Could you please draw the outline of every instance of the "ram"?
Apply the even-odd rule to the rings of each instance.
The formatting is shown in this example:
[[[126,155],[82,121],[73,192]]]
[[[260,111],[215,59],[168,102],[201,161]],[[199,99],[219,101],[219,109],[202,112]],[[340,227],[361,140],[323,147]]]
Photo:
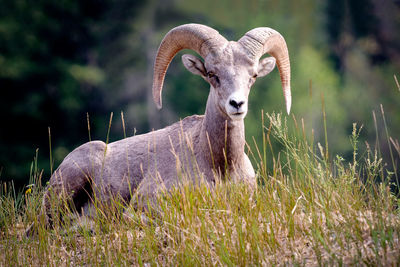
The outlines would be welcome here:
[[[153,85],[152,89],[154,100],[158,108],[162,107],[161,95],[165,74],[172,59],[181,49],[192,49],[202,57],[204,62],[195,56],[187,54],[182,56],[183,64],[189,71],[202,77],[210,84],[210,88],[205,113],[201,116],[196,115],[188,117],[168,127],[145,134],[128,138],[108,144],[100,141],[94,141],[86,143],[72,151],[63,161],[51,177],[43,201],[42,211],[46,217],[46,222],[50,223],[50,194],[68,198],[79,212],[88,212],[93,204],[91,200],[94,194],[104,203],[117,196],[129,204],[133,195],[137,206],[146,208],[147,203],[152,203],[157,192],[179,185],[183,177],[193,183],[203,181],[210,187],[221,177],[248,184],[252,187],[256,186],[254,170],[245,152],[245,134],[244,121],[248,108],[248,96],[251,88],[257,77],[266,76],[277,65],[279,70],[288,114],[291,106],[290,75],[290,67],[288,51],[284,38],[275,30],[263,27],[250,30],[239,41],[228,41],[212,28],[197,24],[186,24],[173,29],[166,34],[159,48],[155,61]],[[273,57],[260,58],[267,53]]]

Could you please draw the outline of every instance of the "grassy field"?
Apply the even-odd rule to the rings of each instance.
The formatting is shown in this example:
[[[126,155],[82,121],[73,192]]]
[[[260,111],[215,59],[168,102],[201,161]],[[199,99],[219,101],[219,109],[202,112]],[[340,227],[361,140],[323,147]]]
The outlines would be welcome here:
[[[46,229],[37,219],[43,192],[39,168],[33,163],[31,173],[33,187],[18,195],[10,185],[2,184],[0,203],[0,266],[36,265],[61,266],[88,265],[92,266],[161,265],[242,265],[298,265],[302,266],[333,265],[399,266],[400,262],[400,224],[399,199],[393,194],[395,186],[389,181],[396,181],[395,174],[387,171],[378,151],[368,145],[360,158],[358,139],[360,130],[355,124],[349,142],[353,149],[353,160],[346,162],[341,156],[333,156],[328,153],[327,143],[322,145],[307,139],[301,122],[296,122],[294,117],[290,118],[294,130],[288,131],[286,122],[280,115],[272,114],[265,119],[264,138],[258,149],[249,153],[258,163],[255,167],[259,181],[258,189],[253,192],[244,185],[220,181],[212,192],[201,186],[186,185],[158,198],[158,211],[143,213],[129,207],[122,216],[117,210],[121,210],[121,204],[116,201],[114,207],[98,210],[93,222],[72,216],[56,224],[53,230]],[[34,220],[38,229],[38,235],[29,239],[24,236],[25,230]],[[271,139],[277,140],[283,147],[281,152],[272,151]],[[393,153],[400,153],[398,142],[388,137],[392,141]]]

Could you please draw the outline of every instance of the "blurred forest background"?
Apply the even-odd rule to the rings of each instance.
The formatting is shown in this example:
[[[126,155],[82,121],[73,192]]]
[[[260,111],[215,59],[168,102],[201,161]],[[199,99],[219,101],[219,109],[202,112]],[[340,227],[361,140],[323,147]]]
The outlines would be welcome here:
[[[123,110],[128,137],[162,127],[188,115],[204,113],[209,86],[200,78],[184,70],[178,54],[169,68],[163,93],[164,104],[162,111],[157,111],[151,97],[152,72],[155,53],[164,34],[177,25],[194,22],[208,25],[216,29],[229,40],[236,40],[254,27],[267,26],[278,30],[285,38],[288,44],[292,67],[292,88],[293,102],[292,111],[298,120],[304,118],[307,129],[314,129],[314,141],[324,143],[321,94],[324,98],[328,128],[329,151],[350,158],[352,153],[349,141],[353,122],[364,125],[360,140],[374,145],[379,142],[382,153],[387,156],[388,147],[380,109],[383,105],[390,135],[399,140],[400,126],[400,92],[395,83],[394,74],[400,79],[400,1],[378,0],[217,0],[159,0],[58,0],[0,0],[0,180],[14,180],[18,187],[28,182],[30,166],[37,149],[39,167],[44,169],[44,178],[48,179],[50,172],[49,126],[51,130],[51,148],[54,167],[75,147],[89,140],[87,120],[89,114],[91,139],[106,140],[110,114],[114,114],[110,134],[110,142],[124,137],[120,114]],[[285,112],[278,71],[274,70],[268,77],[258,79],[250,96],[249,113],[245,121],[247,142],[253,143],[252,136],[261,144],[261,112]],[[388,169],[393,170],[393,163],[387,157]],[[373,113],[375,112],[378,129],[376,134]]]

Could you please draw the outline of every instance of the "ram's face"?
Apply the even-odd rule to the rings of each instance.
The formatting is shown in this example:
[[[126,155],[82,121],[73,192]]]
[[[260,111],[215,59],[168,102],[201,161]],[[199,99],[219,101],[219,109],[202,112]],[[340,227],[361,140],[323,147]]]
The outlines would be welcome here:
[[[229,42],[226,46],[206,56],[204,64],[200,59],[190,55],[184,55],[183,60],[185,67],[191,72],[202,76],[210,85],[210,96],[219,111],[228,118],[232,120],[242,120],[246,116],[248,109],[248,98],[250,90],[257,77],[265,76],[275,67],[275,58],[268,58],[257,61],[251,60],[246,54],[242,47],[237,42]]]

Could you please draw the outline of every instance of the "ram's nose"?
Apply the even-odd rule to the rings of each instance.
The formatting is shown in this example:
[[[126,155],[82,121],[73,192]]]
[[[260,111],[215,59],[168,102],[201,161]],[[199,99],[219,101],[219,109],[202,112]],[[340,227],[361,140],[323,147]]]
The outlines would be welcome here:
[[[232,98],[229,102],[230,105],[239,110],[241,106],[246,102],[242,100],[240,101],[233,99]]]

